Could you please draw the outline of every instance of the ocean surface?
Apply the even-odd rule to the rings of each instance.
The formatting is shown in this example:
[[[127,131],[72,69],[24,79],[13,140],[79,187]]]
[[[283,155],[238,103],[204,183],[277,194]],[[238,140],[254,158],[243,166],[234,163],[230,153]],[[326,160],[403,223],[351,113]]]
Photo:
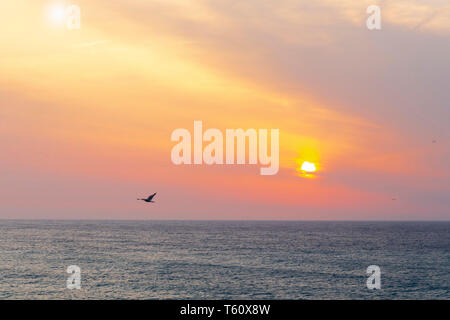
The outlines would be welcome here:
[[[22,221],[0,220],[0,299],[450,299],[450,222],[240,222],[124,221]],[[381,270],[381,290],[368,290],[366,268],[371,265],[378,265]],[[65,286],[69,275],[66,270],[71,264],[81,267],[81,289],[68,290]]]

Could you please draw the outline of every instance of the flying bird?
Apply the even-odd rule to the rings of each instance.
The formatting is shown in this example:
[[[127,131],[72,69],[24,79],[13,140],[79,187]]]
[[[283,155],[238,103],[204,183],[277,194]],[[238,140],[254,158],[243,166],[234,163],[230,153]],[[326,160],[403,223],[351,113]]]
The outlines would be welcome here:
[[[152,201],[152,200],[156,194],[155,192],[154,194],[153,194],[149,196],[148,197],[148,198],[137,199],[137,200],[141,200],[146,202],[150,202],[154,203],[154,201]]]

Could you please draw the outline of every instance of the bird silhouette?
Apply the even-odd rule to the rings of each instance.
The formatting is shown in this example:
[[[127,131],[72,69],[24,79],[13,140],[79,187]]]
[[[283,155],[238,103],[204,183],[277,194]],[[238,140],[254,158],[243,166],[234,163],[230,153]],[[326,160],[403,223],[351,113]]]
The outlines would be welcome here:
[[[156,194],[155,192],[154,194],[153,194],[149,196],[148,197],[148,198],[137,199],[137,200],[141,200],[146,202],[150,202],[154,203],[154,201],[152,201],[152,200]]]

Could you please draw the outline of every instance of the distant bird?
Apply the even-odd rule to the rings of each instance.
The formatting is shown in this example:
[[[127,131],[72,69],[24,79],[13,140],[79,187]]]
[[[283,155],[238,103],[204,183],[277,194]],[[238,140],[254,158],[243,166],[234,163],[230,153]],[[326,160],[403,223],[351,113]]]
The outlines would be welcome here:
[[[155,193],[151,195],[147,198],[138,199],[136,200],[141,200],[146,202],[150,202],[154,203],[154,201],[152,201],[152,200],[156,194],[157,193]]]

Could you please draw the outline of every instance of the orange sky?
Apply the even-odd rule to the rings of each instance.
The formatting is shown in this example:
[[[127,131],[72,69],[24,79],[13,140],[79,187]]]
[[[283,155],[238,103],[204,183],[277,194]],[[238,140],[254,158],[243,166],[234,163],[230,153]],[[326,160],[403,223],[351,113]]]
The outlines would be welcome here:
[[[375,2],[358,0],[276,1],[199,0],[119,1],[96,0],[76,1],[15,0],[0,2],[0,146],[2,150],[0,161],[0,218],[121,219],[197,219],[426,220],[450,218],[450,136],[448,127],[450,92],[450,6],[444,1],[378,1],[382,11],[382,31],[369,31],[365,26],[366,8]],[[193,120],[202,120],[204,128],[280,129],[280,172],[273,176],[259,176],[259,166],[175,166],[171,161],[171,132],[179,127],[193,130]],[[77,4],[81,9],[81,29],[71,31],[49,19],[48,10],[54,4]],[[297,170],[303,160],[315,162],[319,169],[313,178],[301,177]],[[150,206],[135,199],[158,191],[156,203]]]

